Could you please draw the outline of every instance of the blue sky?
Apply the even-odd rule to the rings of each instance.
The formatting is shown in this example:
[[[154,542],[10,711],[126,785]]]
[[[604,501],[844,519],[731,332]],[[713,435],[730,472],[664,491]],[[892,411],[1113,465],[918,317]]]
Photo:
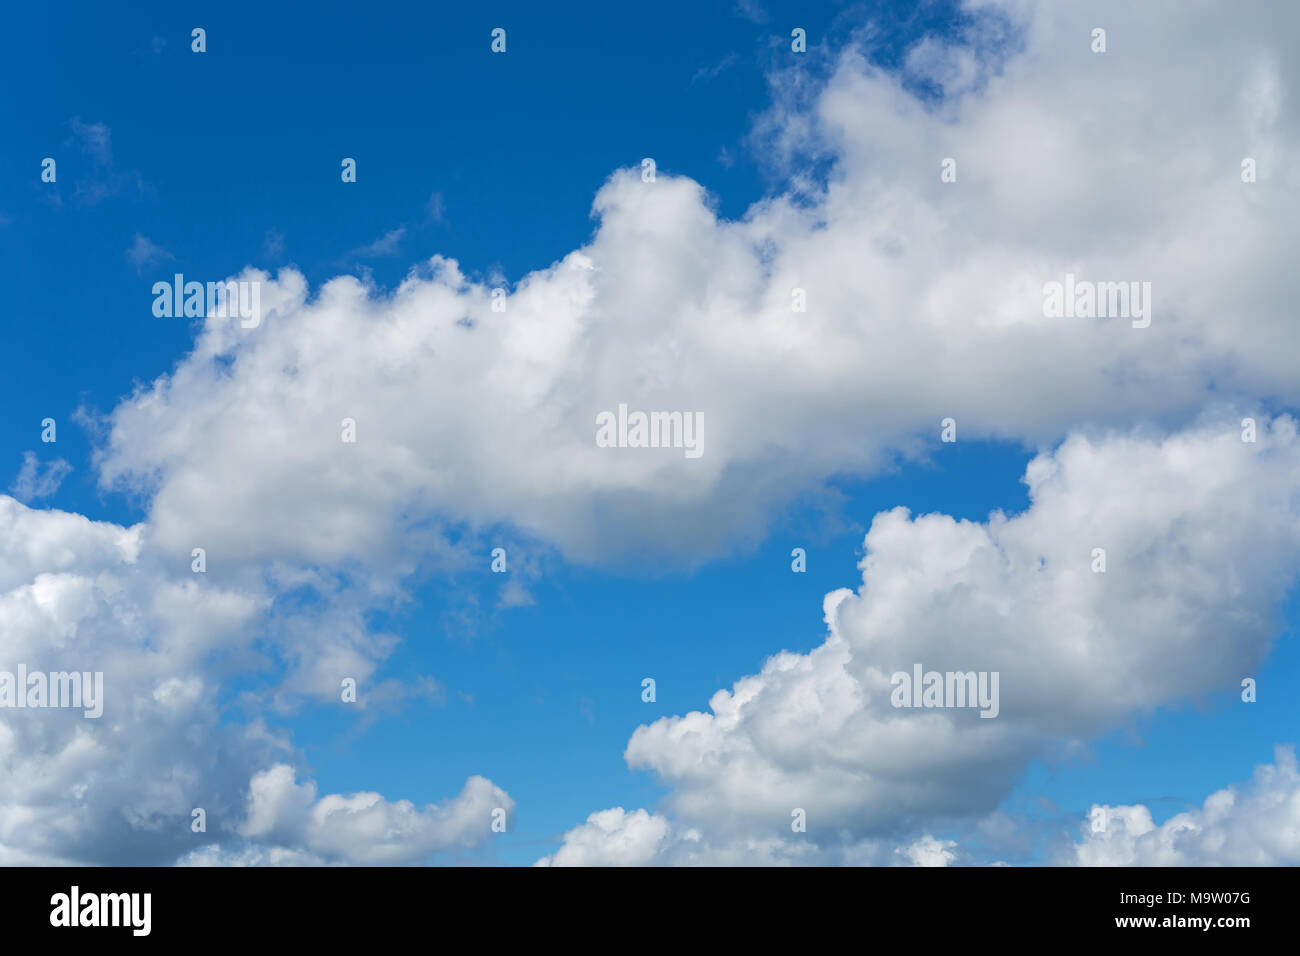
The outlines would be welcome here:
[[[698,181],[721,220],[741,220],[755,203],[789,191],[792,171],[756,132],[790,66],[790,28],[807,29],[803,82],[825,84],[841,51],[855,44],[884,73],[902,77],[905,54],[924,38],[955,44],[970,39],[972,18],[949,3],[781,4],[627,7],[581,2],[558,13],[523,3],[453,10],[423,4],[322,2],[294,12],[254,3],[15,8],[0,43],[12,94],[0,100],[5,146],[0,152],[0,252],[9,266],[10,316],[0,369],[0,468],[16,481],[26,452],[65,459],[72,469],[54,494],[29,504],[126,526],[151,519],[151,494],[101,484],[96,450],[105,448],[114,408],[183,359],[196,343],[197,324],[152,315],[152,284],[177,272],[200,279],[294,267],[313,290],[337,275],[366,276],[380,299],[429,256],[453,257],[470,281],[510,287],[588,243],[597,229],[592,199],[612,173],[654,156],[661,175]],[[422,805],[447,799],[474,773],[488,778],[517,802],[512,831],[471,848],[428,855],[431,861],[527,864],[555,850],[563,833],[604,807],[657,809],[672,785],[625,763],[623,752],[638,725],[708,707],[709,699],[783,649],[805,655],[823,642],[822,597],[840,587],[860,587],[864,536],[876,513],[898,506],[982,523],[993,510],[1015,515],[1030,506],[1023,472],[1040,449],[1052,449],[1077,422],[981,427],[962,442],[886,454],[888,466],[830,468],[823,484],[842,497],[828,513],[825,496],[800,489],[720,550],[693,558],[577,560],[541,533],[493,522],[473,546],[518,540],[539,561],[524,606],[501,606],[502,581],[487,564],[446,572],[426,563],[404,581],[406,600],[372,602],[363,612],[369,628],[401,639],[376,670],[376,680],[432,675],[441,690],[386,713],[361,714],[323,698],[261,715],[291,733],[298,771],[326,793],[376,792]],[[990,852],[1013,863],[1041,863],[1096,803],[1148,805],[1158,824],[1273,759],[1273,747],[1300,737],[1287,688],[1300,667],[1292,633],[1300,607],[1292,595],[1281,610],[1278,644],[1259,670],[1260,702],[1243,707],[1230,682],[1129,716],[1068,759],[1032,760],[1001,804],[1033,839]],[[236,697],[283,680],[287,669],[274,666],[229,681],[222,721],[240,725],[254,715]],[[1025,41],[1019,32],[980,41],[980,69],[994,78]],[[1134,413],[1133,424],[1185,425],[1211,402]],[[945,109],[944,85],[906,76],[905,87],[931,110]],[[925,832],[965,840],[969,821],[934,817]],[[1264,385],[1253,399],[1282,414],[1295,406]],[[59,421],[57,449],[38,443],[43,418]],[[490,29],[508,29],[508,53],[490,54]],[[1124,416],[1104,410],[1076,424],[1115,426]],[[40,182],[40,160],[57,158],[58,183]],[[340,183],[341,158],[357,159],[357,183]],[[791,573],[791,548],[807,548],[808,572]],[[207,53],[190,52],[190,29],[206,29]],[[641,679],[656,678],[658,701],[641,702]],[[795,173],[825,178],[824,160]],[[857,440],[857,424],[845,421],[845,442]]]

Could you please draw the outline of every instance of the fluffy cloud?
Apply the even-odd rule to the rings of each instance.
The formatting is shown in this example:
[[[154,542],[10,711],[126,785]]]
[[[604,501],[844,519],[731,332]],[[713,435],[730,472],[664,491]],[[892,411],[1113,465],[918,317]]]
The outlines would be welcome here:
[[[586,823],[568,832],[561,847],[557,852],[538,861],[538,866],[605,866],[612,865],[633,866],[653,863],[661,854],[669,834],[670,824],[664,817],[650,814],[643,809],[628,813],[621,807],[591,813]]]
[[[663,718],[634,732],[625,753],[629,767],[651,770],[672,787],[663,804],[677,823],[713,843],[788,838],[792,809],[806,810],[809,842],[829,846],[954,822],[972,822],[997,807],[1032,760],[1045,756],[1067,756],[1139,713],[1233,688],[1264,659],[1279,628],[1279,608],[1300,559],[1300,501],[1294,492],[1300,449],[1294,420],[1261,421],[1257,443],[1243,442],[1238,422],[1210,423],[1164,439],[1134,435],[1076,436],[1030,462],[1026,474],[1032,504],[1024,513],[974,523],[936,514],[912,517],[903,508],[877,515],[866,538],[860,589],[836,591],[825,598],[828,639],[808,654],[782,653],[710,701],[710,712]],[[893,706],[891,675],[921,664],[926,671],[999,673],[999,713],[987,720],[975,709],[912,709]],[[602,827],[643,854],[651,852],[648,821],[593,817],[554,857],[598,857]],[[917,863],[947,860],[947,845],[922,841],[908,855]],[[1094,572],[1094,548],[1106,549],[1106,572]]]
[[[494,810],[502,811],[502,823],[508,823],[515,804],[505,792],[481,776],[470,777],[461,793],[441,806],[433,805],[420,809],[409,801],[388,802],[378,793],[363,792],[348,796],[330,795],[318,799],[314,782],[295,784],[293,768],[282,763],[257,774],[251,782],[246,821],[238,829],[243,836],[262,842],[301,848],[323,860],[333,859],[368,865],[418,862],[438,851],[474,846],[490,834]]]
[[[0,631],[6,636],[0,670],[103,672],[102,716],[87,719],[81,709],[3,709],[0,713],[0,859],[8,863],[169,863],[188,853],[237,853],[266,862],[308,859],[362,863],[420,862],[436,852],[481,842],[490,834],[492,808],[514,809],[510,797],[480,776],[471,778],[460,795],[442,805],[417,809],[409,801],[387,802],[376,793],[316,796],[315,784],[294,785],[290,741],[259,718],[236,724],[218,701],[224,686],[236,675],[246,680],[268,666],[261,652],[291,658],[300,636],[292,627],[277,628],[273,591],[191,574],[187,561],[176,568],[145,544],[145,526],[126,528],[61,512],[34,510],[0,495]],[[192,809],[204,808],[210,832],[196,835],[190,829]],[[302,671],[290,665],[278,693],[293,693]],[[362,657],[342,661],[361,675],[374,667],[375,660]],[[314,643],[322,657],[338,661],[332,638]],[[337,696],[336,673],[329,678]],[[201,842],[219,841],[205,851]]]
[[[960,849],[930,835],[932,822],[986,813],[1035,756],[1074,747],[1137,712],[1232,685],[1265,655],[1296,557],[1295,424],[1280,418],[1243,445],[1232,414],[1166,439],[1096,432],[1141,421],[1157,431],[1185,428],[1212,397],[1240,409],[1299,400],[1290,285],[1298,231],[1296,171],[1280,159],[1295,150],[1297,10],[1278,4],[1245,18],[1224,5],[1192,16],[1118,1],[1081,10],[1053,4],[977,3],[971,44],[922,43],[893,75],[846,49],[818,84],[776,77],[778,102],[757,131],[793,184],[728,222],[692,179],[617,172],[596,193],[592,241],[513,284],[506,313],[493,312],[490,288],[442,257],[421,265],[390,295],[343,276],[312,292],[295,270],[244,275],[263,283],[261,325],[206,319],[191,353],[114,409],[97,462],[104,487],[143,492],[149,519],[130,530],[0,499],[0,623],[29,667],[104,669],[109,700],[103,720],[6,712],[0,726],[0,860],[399,863],[476,838],[484,808],[510,799],[479,777],[448,803],[420,808],[367,793],[323,797],[296,777],[288,741],[259,721],[232,725],[216,702],[225,677],[258,668],[267,641],[287,671],[248,696],[275,709],[336,692],[338,672],[372,675],[394,644],[364,622],[415,571],[459,566],[480,530],[505,525],[580,562],[639,554],[691,563],[761,536],[779,507],[934,447],[940,419],[955,417],[962,440],[991,436],[1062,445],[1030,466],[1030,511],[981,523],[887,511],[871,524],[860,589],[827,598],[827,642],[810,654],[780,654],[700,712],[638,729],[625,756],[671,784],[665,815],[605,810],[574,830],[548,862],[957,862]],[[919,661],[928,669],[1000,671],[1000,716],[890,708],[889,675]],[[595,447],[595,415],[623,404],[704,414],[704,454]],[[1070,271],[1088,280],[1152,282],[1153,320],[1045,318],[1041,287]],[[202,805],[230,839],[206,843],[188,831],[189,809]],[[192,547],[207,548],[210,571],[201,585],[185,572]],[[79,131],[89,151],[109,164],[107,131]],[[1099,21],[1108,26],[1111,52],[1090,54],[1087,37]],[[303,587],[322,598],[305,612],[282,598]],[[807,839],[789,833],[791,807],[808,810]],[[1240,183],[1241,157],[1259,161],[1259,183]],[[1108,549],[1108,573],[1090,572],[1092,548]],[[939,182],[942,158],[958,160],[958,182]],[[342,419],[357,421],[357,444],[339,441]],[[918,83],[943,90],[939,101],[914,96]]]
[[[629,812],[619,807],[591,814],[585,823],[567,832],[557,852],[539,859],[534,865],[544,867],[595,866],[735,866],[849,865],[854,866],[947,866],[957,858],[953,842],[938,840],[927,833],[908,845],[893,847],[886,841],[867,839],[823,846],[792,836],[751,836],[711,842],[700,829],[680,826],[666,817],[641,809]]]
[[[1181,426],[1198,414],[1209,392],[1227,400],[1298,399],[1289,256],[1300,222],[1294,169],[1279,160],[1297,145],[1279,104],[1296,93],[1296,10],[1278,4],[1244,19],[1227,6],[1172,16],[1158,4],[1030,5],[978,4],[976,24],[1011,23],[1002,31],[972,29],[972,45],[928,41],[913,51],[902,74],[879,71],[851,47],[837,57],[824,84],[777,82],[779,101],[761,127],[762,141],[790,161],[794,185],[732,221],[720,219],[697,182],[664,174],[647,184],[633,170],[613,174],[594,199],[599,224],[590,243],[514,284],[505,313],[492,311],[490,290],[441,257],[419,267],[390,295],[341,277],[310,293],[301,275],[286,269],[263,290],[265,321],[256,329],[209,319],[190,357],[116,409],[101,464],[105,484],[153,492],[153,530],[166,548],[206,539],[233,561],[277,556],[309,562],[393,560],[403,569],[458,530],[508,523],[582,561],[638,554],[694,562],[762,535],[774,511],[798,496],[816,498],[838,475],[869,475],[898,456],[933,447],[941,418],[956,418],[961,439],[994,436],[1054,443],[1076,424]],[[632,408],[702,412],[705,454],[595,447],[595,415],[625,402]],[[1151,327],[1135,329],[1127,318],[1045,318],[1042,286],[1070,272],[1090,281],[1149,281],[1154,289]],[[1091,54],[1088,34],[1102,20],[1109,26],[1111,52]],[[802,176],[804,158],[828,162],[824,186]],[[942,87],[948,96],[932,102],[910,92],[918,82]],[[1258,159],[1259,182],[1240,182],[1240,160]],[[942,158],[958,160],[958,182],[939,182]],[[340,442],[342,419],[357,420],[357,444]],[[793,289],[807,292],[807,313],[792,312]]]
[[[1209,796],[1200,809],[1177,814],[1157,827],[1148,808],[1142,805],[1093,808],[1105,810],[1106,827],[1095,830],[1090,819],[1082,826],[1084,837],[1061,862],[1087,866],[1300,866],[1300,772],[1293,747],[1278,747],[1274,763],[1257,767],[1253,781],[1243,789],[1228,787]]]
[[[954,841],[939,840],[927,834],[912,844],[894,851],[912,865],[924,867],[944,867],[953,862],[955,856],[953,847],[957,846]]]

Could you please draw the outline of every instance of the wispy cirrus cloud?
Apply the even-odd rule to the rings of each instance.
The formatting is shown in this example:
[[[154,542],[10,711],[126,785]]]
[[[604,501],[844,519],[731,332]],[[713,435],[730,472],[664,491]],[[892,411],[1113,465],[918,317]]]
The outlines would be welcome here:
[[[136,267],[137,273],[157,265],[166,260],[174,260],[175,256],[167,250],[156,244],[142,234],[137,232],[134,237],[132,244],[126,251],[126,259]]]
[[[440,223],[444,220],[445,212],[445,198],[442,192],[436,191],[430,195],[425,207],[426,220],[431,223]]]
[[[25,503],[53,496],[58,490],[63,480],[72,470],[72,466],[65,459],[59,458],[42,463],[34,452],[29,451],[24,453],[23,466],[9,489],[16,499]]]
[[[715,78],[737,62],[737,57],[735,53],[729,53],[716,63],[699,69],[693,75],[690,83],[707,82]]]
[[[111,128],[101,122],[84,122],[78,116],[68,122],[73,135],[64,144],[75,146],[90,160],[90,165],[77,167],[77,176],[73,181],[73,203],[83,206],[92,206],[133,189],[137,195],[144,195],[152,190],[138,170],[119,170],[115,164]]]
[[[406,225],[401,225],[385,233],[381,237],[366,245],[358,248],[349,253],[350,257],[359,259],[388,257],[395,255],[399,252],[401,242],[406,232]]]

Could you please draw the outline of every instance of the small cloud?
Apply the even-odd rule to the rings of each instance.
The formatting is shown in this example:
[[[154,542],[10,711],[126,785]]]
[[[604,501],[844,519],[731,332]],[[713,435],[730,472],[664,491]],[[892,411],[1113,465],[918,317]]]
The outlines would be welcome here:
[[[114,168],[111,129],[104,123],[86,123],[76,116],[69,122],[73,135],[64,145],[77,145],[81,151],[92,158],[94,167],[89,178],[77,180],[73,192],[73,198],[79,205],[90,206],[120,194],[132,184],[141,196],[153,190],[137,170],[121,171]]]
[[[503,586],[499,595],[497,607],[501,609],[524,607],[535,605],[535,600],[523,584],[519,582],[516,578],[512,578]]]
[[[42,465],[34,452],[28,451],[24,453],[24,461],[19,473],[9,490],[15,498],[24,503],[49,497],[56,493],[63,480],[72,471],[72,465],[60,458]]]
[[[701,81],[708,82],[715,78],[735,63],[737,59],[735,52],[728,54],[717,63],[711,66],[704,67],[696,71],[691,80],[692,85]]]
[[[167,41],[164,37],[154,36],[151,41],[151,47],[154,54],[161,54],[166,45]]]
[[[383,712],[395,713],[412,701],[423,700],[440,707],[446,705],[446,689],[438,680],[425,675],[415,675],[414,681],[404,681],[396,679],[385,680],[368,690],[359,703],[362,709],[371,708]]]
[[[136,233],[133,244],[126,252],[126,258],[135,265],[138,273],[163,261],[175,258],[170,252],[155,244],[140,233]]]
[[[729,169],[735,165],[735,158],[724,145],[720,150],[718,157],[718,162],[725,168]]]
[[[284,250],[284,235],[273,227],[268,229],[265,237],[263,247],[265,255],[271,259],[278,260],[283,256]]]
[[[82,151],[93,157],[97,163],[103,166],[111,166],[112,162],[111,129],[104,123],[83,123],[79,117],[74,117],[70,122],[74,137]]]
[[[956,841],[935,839],[932,835],[926,834],[908,846],[896,848],[894,852],[905,859],[910,865],[920,867],[947,867],[957,858],[953,850],[956,845]]]
[[[434,191],[426,204],[426,210],[428,221],[438,223],[443,221],[445,206],[443,194],[440,192]]]
[[[762,25],[769,22],[769,15],[756,0],[737,0],[734,10],[735,14],[757,25]]]
[[[403,225],[391,230],[370,244],[353,251],[351,255],[358,258],[373,258],[389,256],[396,254],[401,240],[407,228]]]
[[[431,706],[442,707],[447,704],[447,694],[445,686],[432,677],[417,674],[413,682],[394,679],[384,680],[368,690],[357,702],[359,720],[345,739],[357,738],[374,723],[384,717],[401,713],[411,704],[422,701]]]

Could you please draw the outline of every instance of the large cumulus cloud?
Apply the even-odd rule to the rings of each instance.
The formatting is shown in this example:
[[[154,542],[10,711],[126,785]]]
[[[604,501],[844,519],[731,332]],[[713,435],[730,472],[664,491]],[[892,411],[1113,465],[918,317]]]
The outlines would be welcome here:
[[[1297,401],[1291,255],[1300,221],[1294,168],[1297,11],[1278,3],[1242,15],[1230,5],[971,3],[973,43],[926,40],[905,56],[903,73],[880,71],[850,42],[816,83],[775,76],[776,102],[756,131],[788,184],[731,221],[688,176],[617,171],[596,191],[590,242],[511,284],[506,312],[492,311],[491,287],[439,255],[387,294],[344,275],[312,291],[297,271],[246,275],[263,282],[261,325],[206,319],[190,354],[113,409],[97,462],[104,488],[143,493],[148,519],[128,529],[0,500],[0,614],[15,655],[33,667],[104,669],[110,698],[102,721],[7,712],[0,721],[0,846],[9,861],[402,862],[477,838],[482,808],[509,799],[476,777],[451,802],[419,808],[366,793],[319,797],[293,765],[290,741],[259,719],[233,723],[217,702],[225,678],[262,667],[268,645],[286,670],[244,697],[258,714],[333,693],[340,671],[374,674],[395,641],[366,627],[366,611],[394,597],[411,574],[463,566],[487,529],[506,527],[582,563],[639,554],[693,564],[763,536],[773,515],[794,499],[816,500],[844,475],[871,476],[900,456],[934,453],[940,419],[955,417],[961,440],[998,436],[1053,447],[1030,467],[1031,509],[979,523],[886,511],[871,524],[860,589],[827,599],[827,642],[809,654],[783,654],[714,699],[710,713],[660,720],[633,735],[626,758],[671,784],[663,813],[602,811],[573,831],[551,862],[626,859],[948,862],[956,853],[931,827],[992,809],[1035,756],[1073,746],[1141,711],[1232,685],[1267,653],[1296,557],[1295,424],[1256,410]],[[1000,716],[890,709],[888,675],[915,662],[938,669],[1000,671]],[[705,454],[595,447],[595,415],[618,405],[704,414]],[[1151,282],[1153,322],[1044,317],[1041,286],[1070,272],[1091,280]],[[229,839],[196,846],[186,821],[203,804]],[[191,548],[205,547],[211,571],[200,583],[186,571]],[[1260,442],[1239,441],[1240,415],[1260,415]],[[806,839],[789,833],[791,808],[808,810]],[[1088,51],[1093,27],[1108,29],[1109,52]],[[1242,157],[1258,160],[1259,182],[1240,182]],[[1092,548],[1108,549],[1108,573],[1090,571]],[[305,611],[284,596],[306,589],[320,597]],[[940,161],[957,159],[957,183],[939,182]],[[356,420],[357,443],[340,441],[342,419]]]
[[[784,652],[712,699],[708,711],[660,719],[634,732],[625,753],[630,768],[650,770],[671,787],[663,805],[679,825],[700,830],[707,839],[788,838],[794,810],[806,812],[809,842],[835,846],[871,837],[898,837],[943,823],[973,823],[996,808],[1034,758],[1067,756],[1138,714],[1236,688],[1265,658],[1280,628],[1280,609],[1300,559],[1300,442],[1293,419],[1262,420],[1256,443],[1243,442],[1239,421],[1211,422],[1165,438],[1123,433],[1074,438],[1031,461],[1026,473],[1031,503],[1025,512],[977,523],[937,514],[910,516],[903,508],[878,514],[865,539],[861,586],[826,596],[827,640],[808,654]],[[939,672],[998,672],[999,712],[987,719],[974,708],[910,709],[893,706],[891,675],[918,665]],[[557,857],[589,851],[597,830],[589,825]],[[1093,554],[1105,548],[1104,573]]]
[[[444,805],[418,809],[408,801],[389,802],[375,793],[317,796],[314,783],[294,784],[295,751],[288,736],[258,716],[242,719],[222,702],[233,681],[264,673],[272,689],[278,686],[266,656],[293,657],[302,637],[294,628],[277,638],[272,587],[237,586],[175,566],[143,544],[144,527],[127,528],[62,512],[34,510],[0,495],[0,627],[5,637],[0,671],[103,673],[101,715],[87,719],[83,709],[3,709],[0,713],[0,860],[9,863],[160,864],[225,843],[263,859],[296,859],[311,853],[326,861],[365,863],[419,862],[439,851],[472,846],[490,838],[493,809],[514,810],[509,796],[482,777],[471,778],[460,795]],[[377,660],[331,650],[333,641],[317,638],[314,649],[339,665],[329,679],[336,701],[340,672],[364,676]],[[275,694],[308,692],[299,669],[290,666]],[[196,834],[191,828],[193,809],[203,809],[208,830]]]
[[[693,563],[760,536],[777,509],[847,474],[869,475],[901,454],[920,453],[936,440],[941,418],[956,418],[960,436],[1056,441],[1078,423],[1186,425],[1211,395],[1242,401],[1297,399],[1289,249],[1297,243],[1296,172],[1281,160],[1297,142],[1283,104],[1296,94],[1296,11],[1274,4],[1245,19],[1228,5],[1206,5],[1193,17],[1159,4],[974,4],[977,24],[992,10],[1012,26],[1003,44],[923,41],[894,73],[874,68],[852,43],[840,45],[823,83],[777,83],[778,100],[760,127],[760,141],[790,163],[789,185],[733,221],[719,218],[707,193],[689,177],[616,172],[595,196],[596,230],[587,245],[513,283],[505,312],[492,311],[491,283],[471,280],[443,256],[420,265],[390,294],[342,276],[314,292],[290,269],[266,280],[261,326],[208,319],[191,356],[115,409],[100,466],[109,487],[145,487],[153,496],[153,534],[169,549],[205,540],[231,561],[277,556],[408,570],[463,529],[509,523],[583,562],[640,553]],[[618,406],[704,414],[705,454],[595,447],[595,415]],[[1045,318],[1042,286],[1070,272],[1086,280],[1152,283],[1151,327],[1135,329],[1128,318]],[[1091,54],[1088,35],[1098,23],[1109,29],[1109,52]],[[1244,156],[1259,161],[1259,182],[1240,182]],[[940,161],[957,160],[958,182],[940,182]],[[340,442],[342,419],[356,419],[357,444]],[[915,95],[918,81],[946,91],[938,101]],[[807,312],[792,311],[796,288],[806,293]],[[803,175],[825,161],[825,178]]]

